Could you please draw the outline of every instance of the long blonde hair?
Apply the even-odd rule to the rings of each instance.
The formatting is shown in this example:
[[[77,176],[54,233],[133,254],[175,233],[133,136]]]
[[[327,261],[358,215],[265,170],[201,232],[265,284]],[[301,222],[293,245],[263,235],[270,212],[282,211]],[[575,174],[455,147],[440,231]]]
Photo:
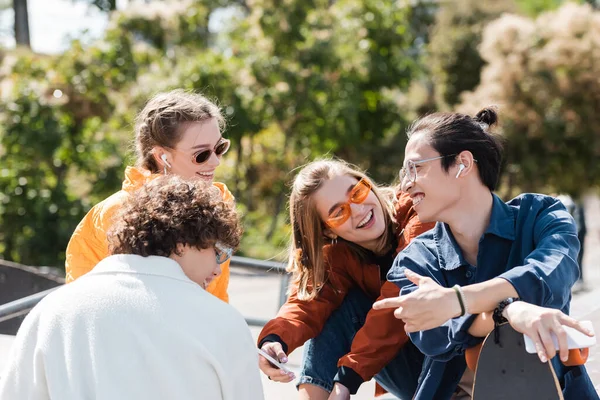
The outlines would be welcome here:
[[[393,243],[395,228],[393,213],[394,190],[390,188],[379,187],[357,168],[341,160],[324,159],[312,162],[303,167],[294,180],[290,197],[290,220],[292,227],[292,234],[288,266],[287,270],[292,273],[294,283],[297,287],[297,295],[300,300],[313,300],[326,281],[326,267],[324,257],[323,248],[326,244],[324,230],[324,224],[317,212],[312,195],[321,187],[323,183],[335,177],[347,175],[358,179],[365,179],[372,184],[372,190],[382,206],[387,229],[379,240],[378,247],[383,251],[387,251]],[[366,261],[369,251],[358,245],[351,242],[345,242],[357,258],[362,261]]]

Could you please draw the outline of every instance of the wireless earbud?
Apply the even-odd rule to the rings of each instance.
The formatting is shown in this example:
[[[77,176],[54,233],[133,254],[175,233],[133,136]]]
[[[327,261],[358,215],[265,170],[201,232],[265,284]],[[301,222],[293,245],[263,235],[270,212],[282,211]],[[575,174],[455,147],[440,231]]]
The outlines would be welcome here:
[[[170,168],[171,168],[171,166],[167,160],[167,158],[166,154],[162,154],[161,157],[162,160],[165,164],[167,166]]]
[[[466,168],[464,164],[461,163],[459,166],[459,168],[458,172],[456,176],[457,179],[465,168]]]

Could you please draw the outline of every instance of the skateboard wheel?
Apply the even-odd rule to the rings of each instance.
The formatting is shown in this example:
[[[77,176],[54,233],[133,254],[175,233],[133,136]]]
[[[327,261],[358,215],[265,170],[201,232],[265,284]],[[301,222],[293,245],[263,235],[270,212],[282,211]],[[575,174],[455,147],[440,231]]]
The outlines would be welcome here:
[[[465,354],[465,355],[467,366],[471,371],[475,371],[476,369],[479,356],[483,343],[483,342],[479,344],[470,348],[466,349]]]
[[[567,366],[573,366],[584,365],[588,358],[589,352],[589,348],[581,348],[579,349],[570,349],[568,355],[568,360],[565,362],[562,363]]]

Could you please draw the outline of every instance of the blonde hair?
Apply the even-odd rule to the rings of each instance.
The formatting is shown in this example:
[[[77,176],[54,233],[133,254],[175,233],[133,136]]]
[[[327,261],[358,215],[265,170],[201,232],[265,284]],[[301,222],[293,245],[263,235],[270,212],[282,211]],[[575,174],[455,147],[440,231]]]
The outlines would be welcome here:
[[[151,98],[135,119],[135,141],[138,166],[142,167],[154,173],[160,171],[152,152],[155,146],[160,146],[173,149],[179,141],[184,130],[187,125],[194,122],[200,122],[215,118],[221,130],[225,128],[225,120],[219,107],[203,95],[178,89],[167,92],[159,93]]]
[[[393,217],[393,205],[394,193],[391,188],[380,188],[374,183],[358,168],[340,160],[325,159],[312,162],[303,167],[294,180],[290,197],[290,220],[292,227],[292,234],[288,266],[287,270],[292,273],[294,283],[297,287],[297,295],[299,299],[304,300],[314,299],[326,281],[326,266],[323,249],[325,245],[324,224],[317,212],[312,195],[321,187],[323,183],[335,177],[347,175],[358,179],[365,179],[372,184],[372,190],[382,206],[387,227],[379,242],[379,248],[383,251],[387,250],[394,240],[395,224]],[[351,242],[344,242],[359,260],[366,261],[369,251],[358,245]]]

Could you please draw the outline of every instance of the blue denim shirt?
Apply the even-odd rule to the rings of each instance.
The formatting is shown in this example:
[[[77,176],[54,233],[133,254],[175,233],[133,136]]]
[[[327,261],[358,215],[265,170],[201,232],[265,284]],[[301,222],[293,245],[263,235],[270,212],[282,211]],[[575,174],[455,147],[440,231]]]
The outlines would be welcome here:
[[[419,236],[397,256],[387,278],[400,287],[402,296],[418,288],[404,276],[404,267],[421,275],[428,276],[444,287],[451,287],[457,284],[463,286],[486,281],[498,277],[506,279],[513,285],[521,299],[532,304],[558,309],[568,314],[571,297],[571,288],[579,276],[577,257],[580,247],[574,220],[559,200],[548,196],[537,194],[524,194],[506,203],[494,194],[490,223],[480,240],[476,266],[470,265],[464,258],[447,224],[438,223],[432,230]],[[415,399],[438,399],[449,398],[454,391],[466,367],[463,351],[483,340],[469,335],[468,330],[476,316],[467,314],[450,320],[438,328],[409,334],[412,341],[426,356]]]

